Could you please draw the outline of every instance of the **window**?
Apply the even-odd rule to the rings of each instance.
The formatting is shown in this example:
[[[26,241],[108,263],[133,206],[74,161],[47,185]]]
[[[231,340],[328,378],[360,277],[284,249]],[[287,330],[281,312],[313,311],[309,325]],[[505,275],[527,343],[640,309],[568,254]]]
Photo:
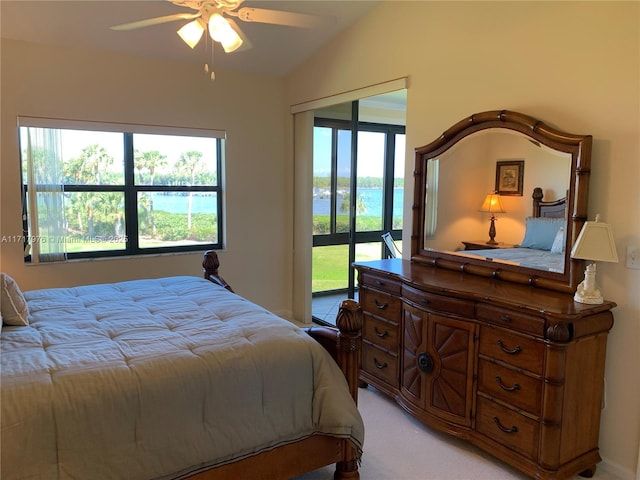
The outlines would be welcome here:
[[[405,126],[359,122],[357,135],[356,220],[356,232],[364,234],[357,237],[362,241],[380,241],[380,234],[393,230],[395,240],[399,239],[402,233],[404,182],[404,152],[406,143]],[[316,118],[314,123],[313,184],[313,224],[314,246],[344,244],[348,242],[352,168],[351,161],[351,133],[349,121]]]
[[[350,266],[350,242],[354,244],[354,258],[359,261],[386,258],[387,252],[382,242],[382,234],[390,231],[401,250],[404,185],[404,154],[406,142],[404,126],[366,122],[358,122],[356,135],[357,147],[356,161],[352,163],[352,134],[350,121],[316,117],[314,121],[313,140],[313,207],[312,294],[342,291],[350,287],[351,277],[356,273]],[[352,187],[355,187],[355,207],[350,215]],[[353,216],[355,230],[350,232]]]
[[[220,176],[224,143],[224,132],[219,131],[109,124],[95,124],[21,117],[19,123],[23,194],[23,221],[25,261],[36,263],[63,259],[131,255],[222,248],[222,193]]]

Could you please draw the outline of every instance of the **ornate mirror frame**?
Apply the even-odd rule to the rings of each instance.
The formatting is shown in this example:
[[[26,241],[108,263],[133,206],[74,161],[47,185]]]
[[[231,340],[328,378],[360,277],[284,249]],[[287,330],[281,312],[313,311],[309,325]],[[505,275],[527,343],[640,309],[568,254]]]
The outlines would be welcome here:
[[[512,111],[498,110],[474,114],[453,125],[434,141],[415,150],[414,193],[411,247],[411,260],[441,268],[542,288],[572,293],[582,279],[585,261],[570,258],[570,251],[587,217],[588,188],[589,184],[592,137],[588,135],[578,135],[560,131],[532,117]],[[554,272],[496,262],[481,258],[475,259],[453,253],[425,248],[425,200],[427,160],[438,157],[464,138],[476,132],[489,129],[506,129],[521,133],[529,139],[557,151],[571,155],[571,168],[566,202],[567,222],[564,273]]]

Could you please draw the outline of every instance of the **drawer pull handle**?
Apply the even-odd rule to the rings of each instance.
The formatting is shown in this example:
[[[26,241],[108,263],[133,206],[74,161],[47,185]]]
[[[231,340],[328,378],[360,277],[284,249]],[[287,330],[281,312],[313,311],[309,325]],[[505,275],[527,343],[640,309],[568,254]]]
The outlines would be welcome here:
[[[375,284],[378,286],[383,286],[384,284],[385,283],[379,280],[375,280]]]
[[[423,297],[421,300],[424,305],[429,305],[430,301],[427,297]]]
[[[503,426],[498,418],[499,417],[494,417],[493,419],[498,428],[502,431],[502,432],[510,434],[519,432],[517,426],[512,426],[511,428],[507,428]]]
[[[380,332],[380,331],[376,325],[374,328],[376,336],[377,336],[380,338],[384,338],[388,336],[388,331],[384,330],[386,331]]]
[[[374,357],[373,359],[375,367],[378,369],[383,369],[388,367],[388,365],[386,362],[382,364]]]
[[[434,362],[432,357],[426,352],[421,352],[423,353],[418,354],[417,359],[418,368],[425,373],[431,373],[434,368]]]
[[[379,303],[377,299],[374,299],[374,302],[377,308],[380,310],[386,309],[388,307],[388,303]]]
[[[517,346],[513,349],[507,349],[504,345],[502,341],[503,340],[498,340],[497,343],[502,350],[504,352],[508,354],[514,355],[522,351],[522,349],[519,345]]]
[[[520,390],[521,386],[517,383],[516,383],[511,387],[504,385],[500,376],[495,376],[496,380],[499,385],[503,390],[508,391],[516,391]]]
[[[507,315],[505,314],[500,316],[500,320],[504,322],[505,323],[509,323],[511,322],[511,318]]]

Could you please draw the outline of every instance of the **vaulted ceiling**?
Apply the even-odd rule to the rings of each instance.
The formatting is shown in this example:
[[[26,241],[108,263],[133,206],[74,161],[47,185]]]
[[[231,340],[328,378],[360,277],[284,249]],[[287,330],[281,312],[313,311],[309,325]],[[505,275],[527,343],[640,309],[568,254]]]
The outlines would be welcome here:
[[[183,20],[127,31],[114,31],[108,27],[153,17],[194,12],[186,8],[177,6],[166,0],[136,0],[62,1],[0,0],[1,37],[62,46],[72,46],[126,53],[135,55],[177,60],[198,64],[211,63],[213,41],[202,41],[192,51],[175,32],[190,20]],[[286,1],[246,0],[242,6],[316,14],[335,18],[324,27],[311,29],[236,21],[252,44],[252,48],[227,54],[217,44],[213,51],[213,62],[216,69],[229,69],[273,76],[286,75],[333,38],[376,6],[381,1],[292,0]]]

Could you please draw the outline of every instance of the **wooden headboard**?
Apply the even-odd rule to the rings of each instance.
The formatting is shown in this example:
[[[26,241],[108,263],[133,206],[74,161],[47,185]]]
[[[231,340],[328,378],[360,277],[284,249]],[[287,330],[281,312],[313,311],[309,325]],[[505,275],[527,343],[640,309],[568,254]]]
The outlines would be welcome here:
[[[542,200],[543,196],[543,190],[539,187],[535,187],[532,195],[533,201],[533,211],[532,215],[535,217],[562,218],[566,218],[567,196],[558,200],[546,202]]]

